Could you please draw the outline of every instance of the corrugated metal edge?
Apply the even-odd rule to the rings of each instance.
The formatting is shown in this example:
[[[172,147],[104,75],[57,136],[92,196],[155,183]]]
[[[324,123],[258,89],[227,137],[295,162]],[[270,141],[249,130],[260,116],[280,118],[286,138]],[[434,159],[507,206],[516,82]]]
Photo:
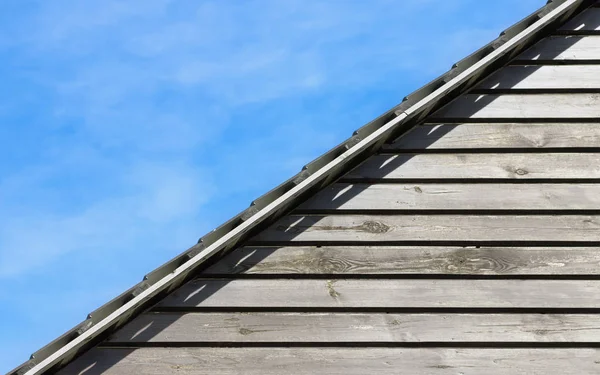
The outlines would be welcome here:
[[[499,37],[477,51],[453,65],[451,70],[406,97],[402,103],[359,129],[347,140],[305,166],[298,174],[254,201],[250,207],[200,239],[198,244],[146,275],[141,282],[93,312],[81,323],[32,355],[31,359],[8,373],[12,375],[37,374],[64,366],[80,353],[84,351],[105,333],[123,325],[133,316],[147,308],[153,301],[178,287],[214,256],[235,247],[250,234],[294,206],[309,194],[333,181],[363,157],[377,150],[380,146],[463,92],[492,71],[503,65],[534,42],[544,36],[548,29],[558,26],[592,3],[588,0],[550,0],[546,5],[501,33]]]

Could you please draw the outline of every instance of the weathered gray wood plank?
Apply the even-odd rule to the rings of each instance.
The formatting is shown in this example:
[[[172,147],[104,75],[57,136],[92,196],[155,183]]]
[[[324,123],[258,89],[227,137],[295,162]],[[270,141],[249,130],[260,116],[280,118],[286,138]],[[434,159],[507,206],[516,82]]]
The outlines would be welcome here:
[[[392,375],[404,374],[419,375],[474,375],[489,374],[500,375],[533,374],[541,375],[552,374],[594,375],[600,373],[600,350],[596,349],[461,349],[431,348],[171,348],[114,349],[93,349],[61,371],[58,375],[116,375],[135,374],[160,375],[174,373],[185,375],[281,375],[285,374],[304,375],[326,374],[349,375],[363,375],[367,374]]]
[[[404,314],[371,313],[367,314],[337,313],[193,313],[181,314],[147,313],[137,318],[112,336],[108,342],[283,342],[564,342],[597,342],[600,329],[600,314]]]
[[[564,308],[585,308],[600,307],[600,280],[571,280],[503,279],[499,280],[461,279],[349,279],[333,280],[311,279],[235,279],[231,280],[215,279],[195,279],[165,298],[158,306],[189,307],[193,306],[208,307],[270,308],[287,307],[306,308],[311,307],[336,308],[397,308],[408,307],[431,308]]]
[[[381,210],[488,210],[492,209],[515,210],[595,210],[600,209],[600,184],[500,184],[496,183],[476,184],[460,183],[386,184],[336,183],[324,189],[297,208],[301,210]]]
[[[530,216],[526,215],[487,216],[483,215],[320,215],[290,215],[283,218],[267,229],[256,236],[253,240],[267,243],[273,241],[279,242],[318,241],[443,241],[600,241],[600,215],[567,215],[563,216],[541,215]]]
[[[544,66],[532,66],[509,66],[501,69],[482,82],[477,88],[490,89],[582,89],[596,89],[600,88],[600,65],[596,65],[554,66],[550,65]]]
[[[468,94],[460,97],[433,114],[432,118],[443,118],[505,119],[522,118],[600,118],[600,94],[548,94],[526,95],[488,95]],[[600,49],[600,37],[598,40]]]
[[[530,154],[525,153],[495,154],[403,154],[395,155],[385,154],[372,156],[356,168],[345,175],[344,178],[361,179],[359,178],[382,179],[517,179],[521,180],[532,179],[576,179],[600,178],[600,153],[570,153]]]
[[[600,247],[579,248],[527,247],[446,247],[358,246],[336,247],[327,246],[319,247],[259,247],[247,246],[230,252],[227,256],[205,271],[204,274],[366,274],[492,274],[551,275],[600,274]]]
[[[552,36],[542,40],[516,58],[518,59],[527,60],[595,60],[600,59],[600,36]]]
[[[589,148],[600,148],[600,124],[595,123],[549,124],[540,123],[524,124],[507,123],[499,124],[479,123],[481,124],[437,124],[416,126],[412,131],[397,139],[393,144],[384,145],[383,150],[390,151],[408,149],[439,149],[516,148],[568,148],[572,147]]]
[[[589,8],[578,15],[561,27],[560,30],[600,30],[600,8]]]

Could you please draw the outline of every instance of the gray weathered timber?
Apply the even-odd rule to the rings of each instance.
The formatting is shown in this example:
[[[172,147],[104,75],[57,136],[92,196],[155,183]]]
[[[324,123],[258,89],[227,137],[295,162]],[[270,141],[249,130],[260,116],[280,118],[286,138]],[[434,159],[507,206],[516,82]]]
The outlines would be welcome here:
[[[489,119],[538,118],[600,118],[600,94],[547,94],[525,95],[512,94],[498,95],[488,95],[468,94],[462,96],[435,113],[432,117],[441,119],[460,118]],[[600,36],[597,42],[600,49]]]
[[[600,308],[600,280],[572,280],[502,279],[498,280],[462,279],[335,279],[328,280],[315,279],[194,279],[164,299],[158,306],[165,307],[197,307],[280,308],[404,308],[408,307],[419,308]]]
[[[327,210],[409,210],[413,211],[426,210],[573,210],[600,210],[600,184],[524,184],[488,183],[482,184],[450,183],[402,184],[384,184],[338,183],[325,188],[297,208],[304,211]]]
[[[482,82],[477,88],[490,89],[600,89],[600,65],[576,65],[556,66],[552,65],[544,66],[532,66],[509,66],[501,69]]]
[[[554,275],[600,274],[600,247],[579,248],[557,247],[462,247],[414,246],[410,247],[396,246],[342,246],[261,247],[247,246],[234,251],[205,271],[205,274],[356,274],[370,275],[393,274],[454,274],[477,275],[481,274]]]
[[[270,242],[298,242],[302,241],[317,242],[343,241],[347,242],[368,241],[372,242],[387,241],[600,241],[600,215],[518,215],[514,216],[474,215],[290,215],[283,218],[264,231],[255,236],[254,240],[266,244]]]
[[[600,60],[600,36],[553,36],[542,40],[520,55],[517,59],[526,60]]]
[[[312,342],[597,342],[600,329],[600,315],[596,314],[452,314],[332,313],[148,313],[137,318],[112,336],[107,342],[161,342],[165,343],[174,342]]]
[[[529,154],[525,153],[487,154],[402,154],[394,155],[386,154],[372,156],[355,169],[346,174],[344,178],[358,179],[362,178],[377,179],[440,179],[513,179],[517,180],[538,179],[595,179],[600,178],[600,153],[567,153]]]
[[[504,32],[502,36],[468,57],[456,63],[450,71],[418,91],[409,95],[407,100],[357,131],[351,138],[309,164],[302,172],[253,202],[251,207],[202,238],[200,243],[144,277],[143,281],[91,314],[90,318],[34,354],[33,359],[14,371],[16,375],[31,369],[26,375],[46,373],[53,366],[71,361],[74,354],[81,351],[118,325],[129,321],[147,308],[155,296],[172,291],[203,266],[204,262],[222,251],[236,248],[265,224],[275,219],[330,182],[337,180],[346,168],[361,161],[373,152],[393,134],[398,135],[407,127],[421,121],[442,103],[447,103],[493,71],[504,65],[527,45],[534,43],[552,32],[551,28],[561,25],[586,5],[582,0],[556,0]],[[265,373],[259,366],[268,367],[270,372],[281,373],[344,373],[355,372],[366,373],[404,372],[405,368],[395,356],[393,364],[377,357],[375,367],[390,366],[382,371],[368,367],[373,363],[371,356],[367,359],[367,366],[355,352],[349,361],[329,371],[332,361],[343,361],[348,355],[331,355],[323,360],[319,356],[309,355],[282,364],[277,358],[270,362],[268,357],[260,366],[251,361],[238,361],[220,351],[204,363],[210,373],[216,373],[210,366],[215,365],[218,371],[241,373],[255,372]],[[486,357],[486,365],[479,368],[471,363],[465,363],[459,358],[460,366],[469,372],[484,373],[520,372],[533,373],[540,372],[547,373],[547,368],[536,368],[536,355],[527,356],[526,368],[521,367],[522,357],[518,359],[519,364],[508,363],[506,356]],[[166,364],[149,368],[156,359],[142,359],[140,367],[130,369],[129,373],[204,371],[192,368],[197,363],[184,348],[170,354]],[[419,368],[414,371],[409,365],[416,360],[411,356],[407,373],[430,373],[432,369],[455,373],[464,372],[441,361],[449,351],[435,351],[435,361],[430,368],[423,369],[423,361],[418,362]],[[113,357],[107,356],[80,369],[79,373],[92,373],[107,369],[119,368]],[[189,298],[198,298],[199,294],[210,292],[214,285],[194,292]],[[574,368],[580,373],[585,373],[588,369],[579,362]],[[579,351],[563,356],[571,359],[581,353],[588,356],[589,352]],[[544,359],[544,366],[552,366],[554,359]],[[306,363],[310,366],[308,371],[296,369]],[[460,353],[452,353],[448,356],[455,362]],[[553,366],[552,370],[567,372],[558,366]],[[277,353],[270,349],[266,352],[271,356]],[[299,354],[291,348],[291,353],[298,358]],[[420,349],[416,358],[424,358]],[[223,370],[223,366],[233,366],[233,369]],[[374,227],[369,223],[366,227],[371,231]],[[339,293],[331,292],[335,297],[340,297]],[[130,352],[134,360],[136,352]],[[515,118],[514,122],[525,122]]]
[[[476,123],[474,124],[430,124],[418,126],[408,133],[398,138],[394,143],[382,146],[384,151],[395,151],[409,149],[413,150],[424,149],[473,149],[504,148],[508,149],[525,148],[600,148],[600,123],[570,123],[565,124],[557,123],[500,123],[496,124],[484,123]]]
[[[174,373],[185,375],[280,375],[284,374],[305,375],[325,374],[348,375],[363,375],[368,374],[391,375],[405,374],[418,375],[479,375],[484,374],[505,375],[526,374],[597,375],[600,371],[600,350],[587,348],[579,349],[498,349],[428,348],[169,348],[113,349],[105,348],[92,350],[61,371],[58,375],[129,375],[136,374],[159,375]]]
[[[560,30],[600,30],[600,8],[589,8],[578,15],[561,27]]]

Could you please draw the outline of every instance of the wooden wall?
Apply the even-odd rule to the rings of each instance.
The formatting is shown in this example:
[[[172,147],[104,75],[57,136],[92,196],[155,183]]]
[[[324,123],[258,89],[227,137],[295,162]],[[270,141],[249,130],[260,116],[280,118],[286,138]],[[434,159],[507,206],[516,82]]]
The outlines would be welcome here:
[[[62,371],[62,375],[83,373],[134,374],[354,374],[600,374],[600,123],[600,8],[591,8],[557,32],[539,43],[465,95],[459,98],[320,193],[141,316]]]

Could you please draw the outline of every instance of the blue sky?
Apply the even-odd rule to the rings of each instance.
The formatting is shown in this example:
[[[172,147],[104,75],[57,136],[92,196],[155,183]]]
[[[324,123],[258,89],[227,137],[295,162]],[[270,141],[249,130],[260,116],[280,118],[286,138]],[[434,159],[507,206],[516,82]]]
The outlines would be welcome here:
[[[28,359],[30,354],[85,318],[86,314],[140,280],[143,275],[195,243],[205,233],[248,206],[249,202],[298,171],[306,163],[350,136],[351,132],[399,102],[406,95],[448,69],[455,62],[497,36],[499,32],[546,3],[541,0],[437,0],[303,1],[89,0],[1,0],[0,5],[0,263],[0,374]]]

